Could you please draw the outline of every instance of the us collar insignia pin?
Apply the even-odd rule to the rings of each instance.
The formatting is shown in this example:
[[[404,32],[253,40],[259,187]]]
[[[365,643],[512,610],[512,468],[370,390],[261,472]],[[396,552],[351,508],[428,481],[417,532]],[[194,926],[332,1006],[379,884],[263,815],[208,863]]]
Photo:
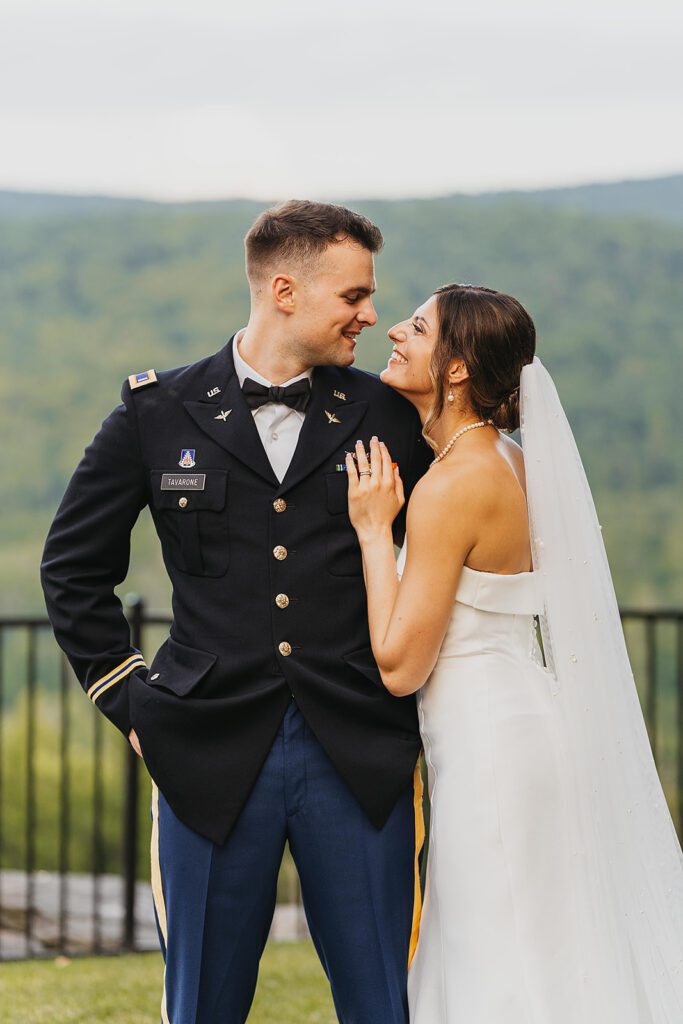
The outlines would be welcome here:
[[[177,464],[182,468],[191,468],[195,466],[195,449],[182,449],[179,463]]]
[[[213,397],[218,394],[219,394],[221,389],[217,387],[215,387],[208,391],[207,390],[207,395],[209,398]]]
[[[342,401],[346,401],[346,394],[340,391],[334,389],[333,393],[333,397],[334,397]]]
[[[326,410],[325,409],[325,413],[328,419],[328,424],[340,424],[341,420],[337,418],[334,414]]]
[[[219,414],[214,417],[215,420],[219,420],[225,423],[232,410],[228,409],[229,410],[222,410]]]

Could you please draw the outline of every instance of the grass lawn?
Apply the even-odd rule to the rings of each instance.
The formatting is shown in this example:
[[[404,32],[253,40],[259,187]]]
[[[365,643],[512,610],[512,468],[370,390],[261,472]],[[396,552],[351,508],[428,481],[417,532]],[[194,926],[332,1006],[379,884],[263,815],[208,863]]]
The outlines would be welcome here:
[[[158,1024],[163,963],[159,954],[137,954],[117,957],[75,959],[62,966],[57,960],[0,964],[0,1024]],[[269,943],[262,961],[258,987],[248,1024],[335,1024],[336,1019],[326,980],[312,945],[303,943]]]

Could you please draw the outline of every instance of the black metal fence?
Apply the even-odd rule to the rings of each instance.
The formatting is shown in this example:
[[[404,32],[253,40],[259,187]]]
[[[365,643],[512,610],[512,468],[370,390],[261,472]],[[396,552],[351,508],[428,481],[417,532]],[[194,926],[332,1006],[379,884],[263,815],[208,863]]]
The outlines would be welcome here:
[[[111,952],[155,948],[155,936],[147,876],[148,810],[149,781],[143,766],[130,747],[82,695],[62,654],[56,649],[47,620],[41,617],[8,617],[0,620],[0,960],[45,955]],[[650,611],[627,608],[621,613],[654,754],[679,835],[683,827],[683,610]],[[133,645],[149,654],[168,627],[169,615],[148,613],[141,598],[127,600]],[[284,899],[299,898],[291,865],[284,865]]]
[[[83,697],[64,656],[57,649],[46,617],[0,617],[0,959],[44,955],[124,951],[139,948],[137,915],[141,887],[141,840],[145,831],[140,812],[147,774],[133,750]],[[105,838],[103,827],[107,813],[104,746],[113,744],[116,748],[119,821],[113,871],[119,883],[112,894],[111,878],[105,875],[106,862],[112,860],[111,837]],[[151,627],[169,628],[170,616],[146,613],[143,601],[134,597],[126,602],[133,644],[141,649]],[[51,802],[48,827],[52,847],[46,857],[39,803],[41,771],[46,772]],[[76,813],[83,812],[83,764],[89,769],[87,835],[80,831],[75,865],[73,836]],[[104,935],[103,912],[113,897],[119,905],[113,915],[118,925],[118,936]],[[76,731],[82,728],[86,716],[90,720],[89,755],[84,756],[84,736],[80,735],[78,765],[73,765]],[[47,766],[42,745],[46,731],[42,719],[47,708],[47,723],[57,748]],[[75,771],[79,772],[80,799],[74,800]],[[40,647],[46,642],[50,647],[49,658],[40,657]],[[76,936],[70,934],[69,924],[77,917]],[[146,907],[146,919],[152,925],[151,908]],[[74,692],[79,699],[79,708],[71,704]]]

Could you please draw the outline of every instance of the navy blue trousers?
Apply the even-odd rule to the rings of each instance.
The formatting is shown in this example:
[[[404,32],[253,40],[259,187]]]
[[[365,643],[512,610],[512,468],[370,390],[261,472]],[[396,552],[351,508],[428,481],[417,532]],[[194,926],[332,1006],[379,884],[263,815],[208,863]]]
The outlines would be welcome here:
[[[181,823],[155,786],[152,804],[152,881],[157,922],[165,965],[162,1024],[245,1024],[253,998],[260,960],[275,909],[277,879],[285,844],[288,840],[299,876],[305,911],[312,938],[329,982],[339,1021],[343,1024],[408,1024],[406,987],[408,962],[415,943],[419,911],[419,883],[416,879],[418,847],[422,842],[421,786],[417,772],[415,787],[402,794],[382,830],[371,824],[292,701],[255,785],[225,846],[218,846]]]

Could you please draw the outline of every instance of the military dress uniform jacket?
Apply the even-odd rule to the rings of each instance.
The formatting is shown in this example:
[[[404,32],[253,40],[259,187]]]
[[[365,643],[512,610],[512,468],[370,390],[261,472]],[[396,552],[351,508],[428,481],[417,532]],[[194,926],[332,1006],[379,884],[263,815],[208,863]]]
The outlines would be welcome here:
[[[124,383],[121,404],[106,419],[75,472],[48,535],[41,570],[48,611],[59,642],[89,697],[126,737],[135,728],[148,770],[180,820],[220,845],[226,840],[263,764],[288,704],[294,696],[307,722],[371,820],[381,827],[399,795],[410,785],[420,746],[414,697],[396,698],[384,689],[370,646],[360,548],[347,511],[348,474],[338,469],[355,440],[380,435],[398,464],[408,493],[427,465],[428,454],[413,407],[372,375],[352,368],[317,367],[295,454],[281,484],[274,474],[235,374],[231,341],[218,353],[190,366],[162,372],[146,386]],[[114,589],[128,574],[131,529],[144,506],[150,507],[173,588],[173,626],[148,669],[141,653],[130,646],[129,627]]]

